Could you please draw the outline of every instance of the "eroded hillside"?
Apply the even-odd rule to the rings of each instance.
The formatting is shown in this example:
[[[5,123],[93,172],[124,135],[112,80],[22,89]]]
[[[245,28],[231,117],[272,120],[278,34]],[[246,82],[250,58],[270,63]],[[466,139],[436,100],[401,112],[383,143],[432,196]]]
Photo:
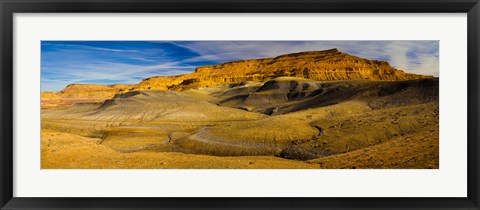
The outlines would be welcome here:
[[[116,168],[120,167],[135,168],[326,168],[438,168],[438,78],[402,81],[317,81],[291,77],[282,77],[262,82],[245,82],[183,91],[139,90],[123,93],[101,103],[87,103],[42,111],[42,131],[46,132],[42,139],[42,168]],[[120,162],[123,157],[132,165],[113,165],[114,162]],[[104,161],[110,154],[113,162]],[[62,135],[65,139],[60,141],[55,135]],[[149,163],[143,163],[147,160],[156,160]],[[243,164],[232,164],[237,160]]]
[[[42,169],[55,168],[439,168],[439,100],[439,79],[428,76],[410,74],[392,67],[385,61],[367,60],[332,49],[324,51],[305,52],[283,55],[273,58],[236,61],[215,65],[199,67],[190,74],[148,78],[135,85],[101,85],[73,84],[58,93],[42,92]]]

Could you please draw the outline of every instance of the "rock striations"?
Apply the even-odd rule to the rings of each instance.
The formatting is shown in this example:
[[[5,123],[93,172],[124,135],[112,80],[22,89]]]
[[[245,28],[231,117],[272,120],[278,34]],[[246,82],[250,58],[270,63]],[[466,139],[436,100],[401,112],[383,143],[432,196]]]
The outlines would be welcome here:
[[[66,106],[78,103],[89,102],[101,102],[107,99],[111,98],[117,94],[128,90],[134,87],[133,85],[125,85],[121,84],[113,85],[106,85],[84,84],[71,84],[67,86],[60,92],[41,92],[41,105],[42,109]]]
[[[204,87],[248,81],[264,81],[278,77],[288,76],[289,77],[300,77],[319,81],[340,80],[384,80],[393,81],[419,79],[430,77],[426,76],[406,73],[391,66],[385,61],[370,60],[361,58],[344,53],[335,48],[331,50],[303,52],[283,55],[273,58],[234,61],[221,64],[197,67],[194,73],[176,76],[159,76],[146,79],[139,83],[134,89],[140,90],[145,89],[178,90],[182,90],[200,87]]]

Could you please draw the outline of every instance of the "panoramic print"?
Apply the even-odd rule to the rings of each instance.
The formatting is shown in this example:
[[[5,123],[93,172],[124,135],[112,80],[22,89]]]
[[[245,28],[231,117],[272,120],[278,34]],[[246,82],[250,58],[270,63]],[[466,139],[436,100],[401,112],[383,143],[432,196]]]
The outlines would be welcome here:
[[[439,41],[41,41],[41,138],[41,169],[360,169],[439,169]]]

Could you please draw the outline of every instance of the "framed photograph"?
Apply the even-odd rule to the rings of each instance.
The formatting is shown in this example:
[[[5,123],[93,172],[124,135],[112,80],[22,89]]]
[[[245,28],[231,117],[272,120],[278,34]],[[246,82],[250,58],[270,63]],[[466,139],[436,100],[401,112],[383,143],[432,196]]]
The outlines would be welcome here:
[[[190,0],[172,1],[165,0],[21,1],[1,0],[1,128],[0,205],[2,209],[331,209],[479,209],[478,83],[479,79],[479,5],[477,0],[387,1],[313,1],[271,0],[245,1]]]

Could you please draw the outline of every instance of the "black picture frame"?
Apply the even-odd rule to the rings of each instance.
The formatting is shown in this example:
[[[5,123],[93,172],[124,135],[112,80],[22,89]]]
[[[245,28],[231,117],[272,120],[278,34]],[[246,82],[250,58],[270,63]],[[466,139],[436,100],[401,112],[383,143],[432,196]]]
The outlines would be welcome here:
[[[214,0],[73,0],[0,0],[1,20],[1,54],[0,58],[1,68],[1,78],[0,91],[1,105],[0,119],[1,127],[0,132],[1,136],[0,153],[1,158],[0,173],[0,209],[159,209],[346,209],[479,209],[479,155],[480,151],[478,140],[480,130],[478,125],[479,115],[479,52],[479,20],[480,6],[478,0],[339,0],[234,0],[228,1]],[[15,107],[13,103],[13,13],[158,13],[200,13],[205,12],[220,13],[253,13],[264,12],[268,13],[287,12],[304,13],[308,12],[319,13],[451,13],[468,13],[468,19],[468,190],[468,196],[464,198],[321,198],[40,198],[13,197],[13,184],[14,180],[13,171],[13,111]]]

